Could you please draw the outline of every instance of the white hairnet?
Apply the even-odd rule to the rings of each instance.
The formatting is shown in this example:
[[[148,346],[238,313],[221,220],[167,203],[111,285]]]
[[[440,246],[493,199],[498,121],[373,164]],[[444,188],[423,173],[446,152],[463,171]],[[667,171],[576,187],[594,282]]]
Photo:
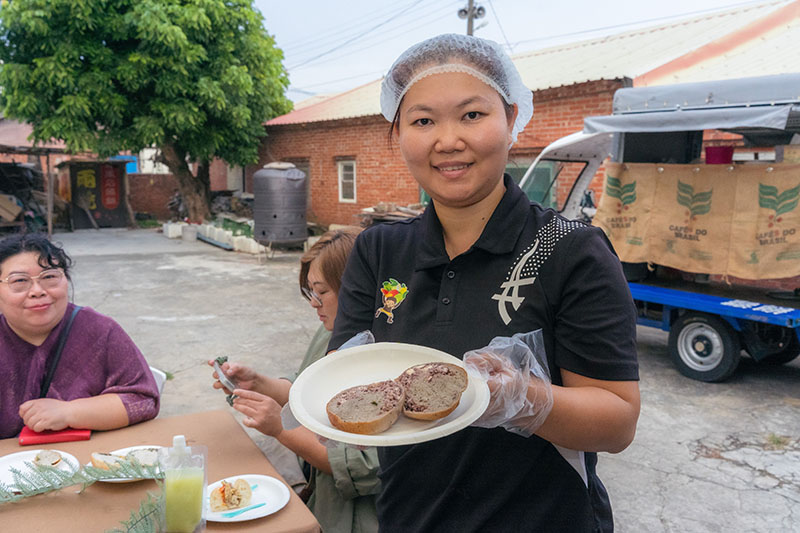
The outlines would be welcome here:
[[[414,83],[427,76],[448,72],[463,72],[473,76],[495,89],[508,104],[517,104],[518,114],[513,127],[512,136],[514,141],[532,117],[533,111],[532,92],[524,85],[514,64],[499,44],[489,40],[458,34],[443,34],[416,44],[404,52],[393,64],[382,83],[380,103],[383,116],[390,122],[394,120],[402,98]]]

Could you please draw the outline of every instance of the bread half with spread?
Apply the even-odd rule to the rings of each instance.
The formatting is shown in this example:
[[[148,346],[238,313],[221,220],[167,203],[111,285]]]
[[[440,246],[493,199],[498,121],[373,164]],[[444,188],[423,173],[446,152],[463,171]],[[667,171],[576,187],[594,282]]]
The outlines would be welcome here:
[[[347,432],[370,435],[380,433],[392,426],[401,413],[405,396],[403,386],[393,380],[389,380],[348,388],[336,394],[326,405],[327,414],[332,426]]]
[[[440,362],[432,362],[413,366],[404,371],[396,380],[402,385],[405,391],[403,414],[410,418],[421,420],[435,420],[445,417],[455,410],[468,383],[468,377],[466,371],[458,365]]]
[[[125,455],[121,455],[97,452],[91,453],[91,462],[93,466],[106,470],[109,470],[118,467],[121,462],[133,463],[134,459],[144,466],[153,466],[158,464],[158,452],[159,448],[139,448],[129,452]]]

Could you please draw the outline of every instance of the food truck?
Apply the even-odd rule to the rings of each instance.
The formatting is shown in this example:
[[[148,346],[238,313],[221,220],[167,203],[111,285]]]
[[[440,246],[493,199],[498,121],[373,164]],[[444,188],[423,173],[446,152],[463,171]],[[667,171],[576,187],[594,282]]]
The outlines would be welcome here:
[[[519,184],[532,200],[555,208],[568,218],[583,220],[603,229],[619,255],[637,310],[639,324],[669,331],[668,352],[679,371],[690,378],[710,382],[726,380],[735,372],[743,351],[762,364],[787,364],[800,354],[800,73],[664,86],[623,88],[614,93],[612,115],[585,118],[583,130],[549,144],[526,171]]]

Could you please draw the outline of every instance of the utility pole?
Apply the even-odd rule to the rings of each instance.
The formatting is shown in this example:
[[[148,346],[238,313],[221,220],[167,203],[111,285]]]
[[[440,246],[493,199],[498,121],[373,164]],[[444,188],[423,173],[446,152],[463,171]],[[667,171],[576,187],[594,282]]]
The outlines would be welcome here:
[[[474,25],[473,23],[474,19],[485,17],[485,8],[482,6],[475,6],[474,0],[468,0],[468,4],[466,8],[463,8],[458,11],[459,18],[463,19],[467,19],[467,35],[471,36],[473,35]]]

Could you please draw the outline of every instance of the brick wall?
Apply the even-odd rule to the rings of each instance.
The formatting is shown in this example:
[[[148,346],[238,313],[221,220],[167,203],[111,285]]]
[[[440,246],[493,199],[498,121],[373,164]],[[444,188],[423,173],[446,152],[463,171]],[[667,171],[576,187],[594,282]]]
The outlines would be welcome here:
[[[147,213],[160,220],[169,220],[171,215],[166,203],[178,187],[177,181],[172,174],[127,174],[131,207],[135,213]]]
[[[325,225],[333,223],[352,224],[359,220],[356,215],[362,208],[372,206],[380,202],[394,202],[401,205],[417,203],[419,195],[418,186],[406,168],[397,148],[392,149],[387,142],[388,124],[380,115],[333,121],[267,127],[267,134],[260,148],[260,165],[247,168],[248,190],[252,191],[252,176],[263,164],[273,161],[291,161],[297,164],[308,164],[310,176],[310,200],[307,218]],[[584,116],[610,114],[613,92],[624,85],[621,80],[604,80],[535,92],[534,97],[534,116],[511,151],[511,157],[533,157],[552,141],[581,129]],[[338,199],[337,158],[353,156],[356,162],[357,203],[341,203]]]
[[[356,224],[361,220],[356,215],[363,208],[382,202],[393,202],[403,205],[419,202],[419,189],[406,167],[398,150],[390,147],[387,140],[389,125],[380,115],[346,120],[274,127],[267,128],[267,136],[260,149],[260,162],[281,161],[307,162],[309,170],[310,203],[308,210],[308,219],[323,224]],[[356,163],[356,203],[339,202],[338,181],[338,160],[352,157]],[[253,190],[252,175],[259,167],[247,167],[248,190]]]

